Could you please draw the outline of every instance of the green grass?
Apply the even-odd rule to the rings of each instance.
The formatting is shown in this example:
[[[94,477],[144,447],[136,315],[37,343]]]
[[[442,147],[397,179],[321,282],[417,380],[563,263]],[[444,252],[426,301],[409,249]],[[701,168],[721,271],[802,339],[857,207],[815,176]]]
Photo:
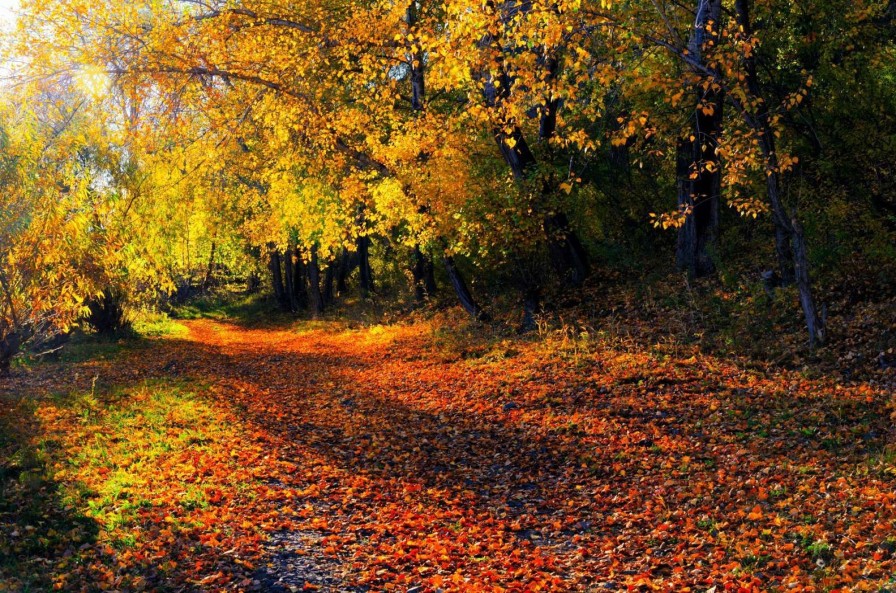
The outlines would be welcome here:
[[[816,560],[820,559],[825,560],[829,559],[832,554],[832,547],[826,542],[820,540],[816,540],[806,545],[805,548],[811,557]]]
[[[101,335],[82,329],[75,329],[61,348],[45,353],[37,353],[23,352],[13,360],[14,369],[26,370],[46,362],[62,363],[68,365],[92,361],[113,360],[125,352],[151,347],[151,339],[166,336],[182,336],[187,334],[188,328],[164,313],[147,310],[132,313],[132,323],[125,329],[112,336]]]
[[[174,308],[171,315],[176,319],[188,320],[193,319],[208,319],[234,321],[248,323],[275,318],[281,318],[286,317],[276,307],[273,302],[260,293],[248,295],[233,293],[219,293],[192,299],[185,303]]]
[[[201,397],[203,385],[157,379],[134,386],[121,386],[104,391],[59,393],[41,400],[0,401],[0,560],[0,590],[49,590],[54,576],[79,574],[74,567],[97,561],[96,547],[110,546],[119,552],[147,545],[145,512],[155,513],[172,518],[170,530],[192,529],[191,514],[209,508],[209,489],[225,490],[247,487],[236,475],[236,461],[228,455],[233,442],[239,441],[236,428],[223,411]],[[220,475],[201,476],[197,466],[222,468]],[[135,575],[148,567],[134,566]]]
[[[144,341],[141,335],[130,333],[119,336],[109,337],[75,331],[71,336],[68,342],[59,350],[43,357],[36,357],[25,355],[20,358],[20,365],[24,367],[40,364],[45,361],[69,364],[76,364],[94,360],[113,360],[125,351],[145,347]]]
[[[187,327],[177,322],[165,313],[150,311],[143,311],[136,315],[132,325],[134,332],[139,336],[145,337],[178,336],[185,335],[188,331]]]

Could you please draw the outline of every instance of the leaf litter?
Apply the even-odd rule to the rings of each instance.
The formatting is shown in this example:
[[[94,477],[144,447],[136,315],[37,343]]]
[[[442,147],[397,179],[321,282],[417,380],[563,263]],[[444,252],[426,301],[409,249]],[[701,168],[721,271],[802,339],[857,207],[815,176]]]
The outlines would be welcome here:
[[[359,330],[320,328],[301,333],[273,328],[246,328],[215,320],[188,321],[189,335],[154,340],[151,347],[60,368],[39,367],[3,393],[6,416],[23,415],[22,397],[32,402],[35,425],[26,446],[41,449],[49,480],[37,488],[60,493],[46,504],[96,525],[93,536],[46,536],[54,518],[32,527],[33,539],[7,507],[0,519],[2,554],[19,554],[16,567],[43,575],[33,580],[65,590],[495,591],[888,590],[896,567],[896,463],[892,391],[881,384],[806,377],[794,371],[765,371],[697,352],[689,356],[626,350],[603,343],[573,357],[552,343],[520,340],[492,357],[488,343],[474,356],[452,356],[420,323]],[[13,503],[28,490],[19,479],[3,486]],[[7,591],[30,577],[2,574]],[[78,405],[50,393],[80,393]]]

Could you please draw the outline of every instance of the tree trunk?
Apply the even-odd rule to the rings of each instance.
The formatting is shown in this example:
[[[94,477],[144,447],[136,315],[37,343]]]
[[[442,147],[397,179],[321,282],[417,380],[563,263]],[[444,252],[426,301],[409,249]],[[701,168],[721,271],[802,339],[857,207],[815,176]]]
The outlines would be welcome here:
[[[283,265],[284,273],[284,286],[285,292],[284,299],[288,306],[288,309],[292,312],[296,312],[300,309],[295,288],[297,280],[295,276],[295,265],[293,259],[293,253],[291,249],[288,249],[284,257]]]
[[[554,267],[564,280],[573,286],[581,286],[591,271],[587,254],[576,233],[572,230],[567,215],[561,211],[546,217],[543,223],[543,227],[548,240],[549,249]]]
[[[590,272],[589,258],[577,236],[570,226],[566,214],[562,212],[550,213],[544,215],[543,226],[554,265],[559,275],[573,285],[580,285]],[[524,181],[537,166],[537,161],[520,128],[515,122],[511,122],[514,126],[511,134],[506,134],[502,126],[494,130],[494,135],[505,161],[511,169],[514,177],[518,182]],[[558,113],[563,102],[560,98],[546,97],[545,106],[541,111],[539,123],[539,139],[545,146],[550,156],[551,152],[549,143],[556,133]],[[483,90],[487,103],[494,108],[509,96],[512,79],[502,68],[500,87],[496,88],[493,81],[487,80]],[[558,76],[560,61],[543,47],[537,61],[546,71],[546,80],[550,82]],[[541,190],[546,203],[558,188],[554,179],[547,178]],[[498,37],[496,41],[501,52],[505,51]],[[530,10],[527,5],[523,10]]]
[[[311,248],[310,260],[308,264],[308,277],[310,288],[310,297],[312,314],[316,317],[323,313],[324,309],[324,303],[320,287],[320,273],[316,246]]]
[[[610,180],[614,184],[631,183],[631,153],[630,148],[631,140],[621,144],[610,143],[609,150]],[[613,84],[607,92],[604,99],[606,112],[605,119],[611,133],[620,131],[622,124],[618,121],[623,121],[632,115],[630,111],[624,108],[622,94],[618,84]]]
[[[2,290],[6,308],[11,321],[2,321],[0,328],[0,360],[0,376],[5,376],[9,374],[12,359],[18,353],[21,343],[21,325],[10,287],[2,267],[0,267],[0,286]]]
[[[269,267],[271,274],[273,292],[278,303],[281,308],[288,309],[288,300],[284,286],[281,265],[281,257],[279,251],[272,250],[270,254],[269,263]]]
[[[779,178],[777,157],[774,148],[774,136],[770,125],[763,125],[760,134],[760,146],[767,163],[767,190],[776,232],[776,250],[782,269],[782,283],[787,284],[796,283],[800,302],[809,334],[809,348],[814,348],[817,343],[823,343],[826,336],[825,321],[816,308],[810,274],[810,266],[803,230],[795,214],[788,218],[779,190]],[[784,259],[788,254],[792,259],[790,264]]]
[[[257,273],[255,271],[251,272],[246,280],[246,292],[249,294],[253,294],[257,292],[259,288],[260,284],[260,279]]]
[[[443,260],[449,280],[456,293],[463,308],[476,320],[486,322],[490,320],[490,316],[481,308],[472,295],[463,277],[454,262],[453,257],[445,254]]]
[[[325,307],[330,306],[334,300],[334,285],[335,269],[336,263],[334,259],[328,263],[324,278],[323,301]]]
[[[780,178],[777,168],[777,160],[773,133],[768,126],[764,131],[760,131],[760,147],[767,161],[767,168],[774,163],[775,169],[770,171],[766,176],[766,184],[767,194],[771,208],[771,212],[775,236],[775,250],[782,284],[788,286],[793,284],[796,280],[795,269],[795,254],[793,242],[793,228],[782,201],[780,193]]]
[[[520,332],[527,332],[535,330],[538,326],[536,316],[542,312],[540,290],[536,285],[524,290],[523,295],[523,302],[524,314]]]
[[[369,258],[369,249],[371,241],[370,237],[365,235],[358,238],[357,244],[359,260],[359,277],[362,296],[367,297],[374,291],[374,287],[372,271]]]
[[[0,340],[0,376],[7,376],[10,371],[11,362],[14,356],[18,353],[21,343],[20,335],[14,330],[4,334]]]
[[[767,190],[776,232],[776,249],[783,281],[796,281],[800,301],[809,334],[810,349],[826,338],[825,321],[816,308],[810,273],[808,255],[803,230],[795,215],[789,217],[780,195],[780,169],[775,146],[775,138],[768,111],[761,93],[754,57],[744,58],[748,90],[753,100],[762,103],[756,113],[743,112],[747,122],[758,137],[760,149],[766,161]],[[749,0],[736,0],[735,5],[738,23],[746,38],[752,35]],[[792,268],[787,261],[788,254],[792,259]]]
[[[769,173],[766,178],[767,193],[772,209],[772,219],[775,231],[775,246],[781,280],[786,285],[793,284],[796,279],[794,246],[792,225],[781,200],[778,168],[774,134],[764,105],[756,115],[748,116],[750,125],[759,137],[761,150],[767,161],[766,169]],[[744,59],[748,90],[755,99],[761,99],[762,95],[754,58],[751,56]],[[738,22],[745,37],[752,36],[752,26],[749,0],[736,0],[735,7]]]
[[[809,342],[810,348],[814,348],[817,343],[824,343],[826,338],[825,317],[819,314],[816,308],[813,292],[813,288],[809,271],[809,260],[803,230],[795,216],[791,222],[793,230],[793,246],[795,279],[797,286],[801,305],[809,334]]]
[[[437,292],[437,286],[435,276],[435,268],[432,259],[426,255],[426,259],[424,269],[424,286],[427,292],[427,295],[431,298]]]
[[[412,271],[414,282],[415,298],[418,303],[422,303],[429,299],[435,293],[436,287],[434,273],[434,268],[431,260],[423,253],[418,245],[414,249],[414,263]]]
[[[447,274],[463,308],[477,320],[488,321],[488,316],[481,308],[472,296],[466,283],[457,268],[452,257],[448,255],[442,255]],[[435,293],[436,287],[434,273],[434,267],[432,261],[423,254],[418,245],[414,250],[415,263],[413,269],[416,300],[421,302]],[[425,56],[422,50],[415,54],[412,62],[410,75],[412,91],[411,109],[419,114],[425,110]],[[411,0],[406,15],[409,34],[413,33],[413,28],[418,22],[418,13],[416,0]],[[426,206],[421,206],[421,212],[426,211]]]
[[[544,214],[543,227],[553,263],[559,275],[574,286],[582,283],[589,272],[588,257],[580,241],[570,226],[564,212]],[[506,163],[518,184],[524,182],[537,167],[537,161],[519,126],[514,123],[511,134],[506,133],[503,127],[496,127],[493,131],[494,138]],[[556,131],[557,113],[561,104],[560,99],[548,100],[539,122],[539,139],[546,143],[552,138]],[[497,106],[508,95],[511,79],[505,73],[501,78],[500,88],[496,88],[493,81],[487,80],[483,87],[486,101],[491,106]],[[549,179],[544,182],[541,192],[546,201],[557,190],[556,183]],[[548,57],[545,61],[549,77],[555,77],[559,66],[556,59]]]
[[[580,286],[590,273],[590,265],[587,253],[564,212],[561,211],[544,216],[543,228],[546,235],[554,267],[558,273],[565,281],[573,286]],[[539,124],[539,140],[544,146],[550,158],[554,155],[550,143],[556,132],[558,113],[563,101],[559,98],[546,97],[545,106],[541,113]],[[550,82],[555,79],[559,71],[559,61],[554,55],[546,55],[546,50],[542,50],[543,53],[539,61],[547,71],[547,78]],[[542,193],[546,201],[560,189],[552,174],[543,184]]]
[[[707,154],[697,155],[695,161],[695,151],[703,152],[699,145],[699,138],[694,141],[679,141],[677,164],[678,190],[678,203],[680,208],[688,208],[690,212],[678,233],[676,253],[676,261],[679,268],[698,278],[712,275],[715,270],[712,254],[717,243],[719,220],[719,201],[721,184],[718,159],[713,155],[714,161],[707,161]],[[714,171],[700,170],[706,163],[713,163]],[[698,179],[691,179],[695,174]]]
[[[123,306],[121,293],[113,288],[107,288],[98,296],[87,302],[89,312],[85,320],[100,334],[113,334],[126,326],[125,312]]]
[[[300,251],[297,247],[293,252],[294,261],[292,291],[298,310],[306,310],[309,305],[309,299],[307,281],[307,270]]]
[[[205,291],[209,289],[211,285],[213,278],[214,267],[216,247],[216,242],[212,241],[210,252],[207,268],[206,274],[202,284],[202,290]]]
[[[412,90],[411,97],[411,106],[413,111],[418,112],[422,112],[424,108],[425,92],[425,56],[422,49],[414,54],[411,66],[410,77]],[[408,28],[408,34],[412,33],[413,27],[417,24],[418,20],[417,0],[412,0],[406,12],[406,21]]]
[[[715,270],[712,254],[718,239],[719,211],[719,201],[721,189],[721,170],[719,158],[716,153],[722,125],[723,92],[710,86],[706,89],[699,89],[690,137],[679,141],[677,149],[678,201],[679,208],[688,210],[689,214],[679,231],[676,254],[677,265],[696,277],[705,277],[713,274]],[[703,50],[713,31],[719,31],[722,6],[721,0],[698,0],[697,16],[687,52],[699,66],[705,65]]]
[[[338,259],[336,274],[336,290],[339,295],[345,295],[348,291],[346,280],[352,269],[352,257],[347,249],[344,249]]]

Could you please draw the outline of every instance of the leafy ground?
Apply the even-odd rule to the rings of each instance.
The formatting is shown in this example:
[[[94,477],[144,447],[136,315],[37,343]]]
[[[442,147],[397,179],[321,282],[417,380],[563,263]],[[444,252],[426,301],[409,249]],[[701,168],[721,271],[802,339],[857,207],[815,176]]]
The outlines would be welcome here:
[[[352,329],[334,322],[256,326],[197,315],[151,337],[91,348],[81,355],[20,370],[0,390],[0,590],[327,591],[896,590],[896,445],[890,368],[872,381],[847,381],[840,376],[780,370],[682,347],[634,347],[578,332],[553,332],[527,339],[485,335],[427,321]]]

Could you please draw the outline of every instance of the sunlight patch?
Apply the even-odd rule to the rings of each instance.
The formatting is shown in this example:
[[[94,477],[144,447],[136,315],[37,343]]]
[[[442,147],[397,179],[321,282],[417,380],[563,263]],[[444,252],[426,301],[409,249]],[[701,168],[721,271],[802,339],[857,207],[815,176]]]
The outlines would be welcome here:
[[[109,94],[111,87],[111,80],[104,68],[93,65],[85,65],[76,73],[75,78],[76,85],[79,90],[89,97],[95,100],[99,100],[104,98]]]

